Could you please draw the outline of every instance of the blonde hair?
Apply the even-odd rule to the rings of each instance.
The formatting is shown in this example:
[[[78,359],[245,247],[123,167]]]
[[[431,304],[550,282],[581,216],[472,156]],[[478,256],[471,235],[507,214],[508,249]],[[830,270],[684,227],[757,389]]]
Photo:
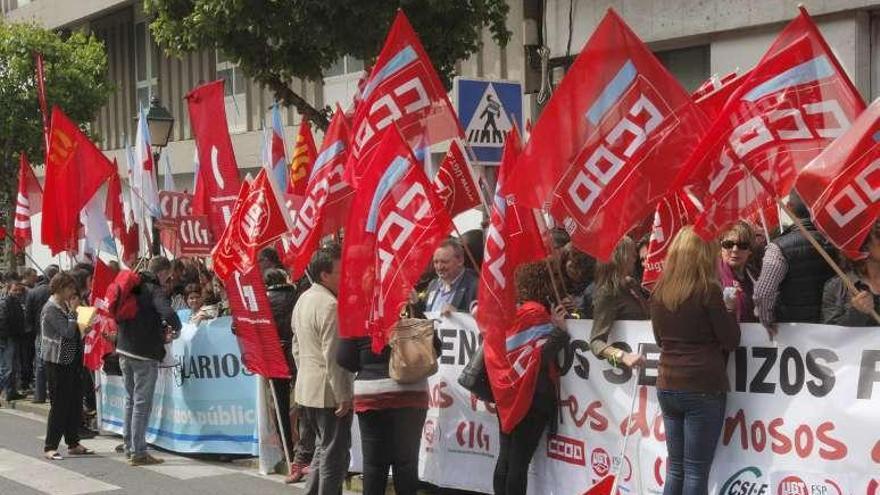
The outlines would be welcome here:
[[[718,247],[716,242],[706,242],[696,234],[691,226],[683,227],[672,241],[665,260],[662,273],[655,287],[652,297],[670,311],[676,311],[679,306],[695,294],[705,298],[714,291],[720,292],[720,284],[717,271]]]
[[[638,254],[636,250],[636,245],[632,238],[624,236],[619,242],[612,253],[610,260],[607,262],[600,262],[596,264],[595,273],[596,293],[603,292],[613,294],[626,287],[627,277],[631,275],[635,265],[636,258]]]

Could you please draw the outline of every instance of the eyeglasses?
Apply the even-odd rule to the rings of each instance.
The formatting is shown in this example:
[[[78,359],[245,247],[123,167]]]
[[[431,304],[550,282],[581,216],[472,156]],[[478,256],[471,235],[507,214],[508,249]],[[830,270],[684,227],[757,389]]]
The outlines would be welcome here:
[[[741,250],[750,250],[750,243],[746,242],[739,242],[730,240],[726,240],[721,243],[721,247],[725,249],[730,250],[735,246]]]

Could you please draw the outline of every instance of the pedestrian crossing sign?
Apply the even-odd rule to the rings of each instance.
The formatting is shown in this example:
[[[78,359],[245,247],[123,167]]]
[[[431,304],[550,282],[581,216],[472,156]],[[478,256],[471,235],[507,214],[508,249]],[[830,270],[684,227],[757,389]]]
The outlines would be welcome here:
[[[498,80],[470,79],[457,77],[454,81],[454,99],[460,122],[464,131],[465,141],[472,151],[477,163],[483,165],[499,165],[507,132],[515,125],[523,132],[522,86],[519,82]]]

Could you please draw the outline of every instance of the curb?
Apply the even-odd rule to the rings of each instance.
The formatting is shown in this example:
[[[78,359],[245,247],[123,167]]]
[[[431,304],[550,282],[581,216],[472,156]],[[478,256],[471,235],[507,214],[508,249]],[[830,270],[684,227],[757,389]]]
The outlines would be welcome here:
[[[49,403],[37,404],[26,399],[21,400],[11,401],[0,400],[0,407],[25,412],[47,417],[49,413]]]

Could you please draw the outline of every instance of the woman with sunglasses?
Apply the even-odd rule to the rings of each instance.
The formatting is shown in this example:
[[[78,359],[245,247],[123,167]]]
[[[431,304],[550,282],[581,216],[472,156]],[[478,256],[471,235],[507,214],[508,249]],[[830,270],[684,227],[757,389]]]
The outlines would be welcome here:
[[[719,269],[719,276],[721,281],[724,300],[735,301],[736,314],[739,322],[757,322],[754,310],[753,289],[758,274],[752,273],[749,263],[755,243],[755,234],[751,227],[746,222],[740,221],[734,225],[721,236],[721,251]]]
[[[880,221],[871,229],[860,250],[863,258],[849,263],[853,269],[846,274],[860,292],[852,297],[840,277],[834,277],[828,280],[824,286],[822,307],[822,323],[853,327],[874,326],[878,325],[871,315],[872,308],[880,311]]]

